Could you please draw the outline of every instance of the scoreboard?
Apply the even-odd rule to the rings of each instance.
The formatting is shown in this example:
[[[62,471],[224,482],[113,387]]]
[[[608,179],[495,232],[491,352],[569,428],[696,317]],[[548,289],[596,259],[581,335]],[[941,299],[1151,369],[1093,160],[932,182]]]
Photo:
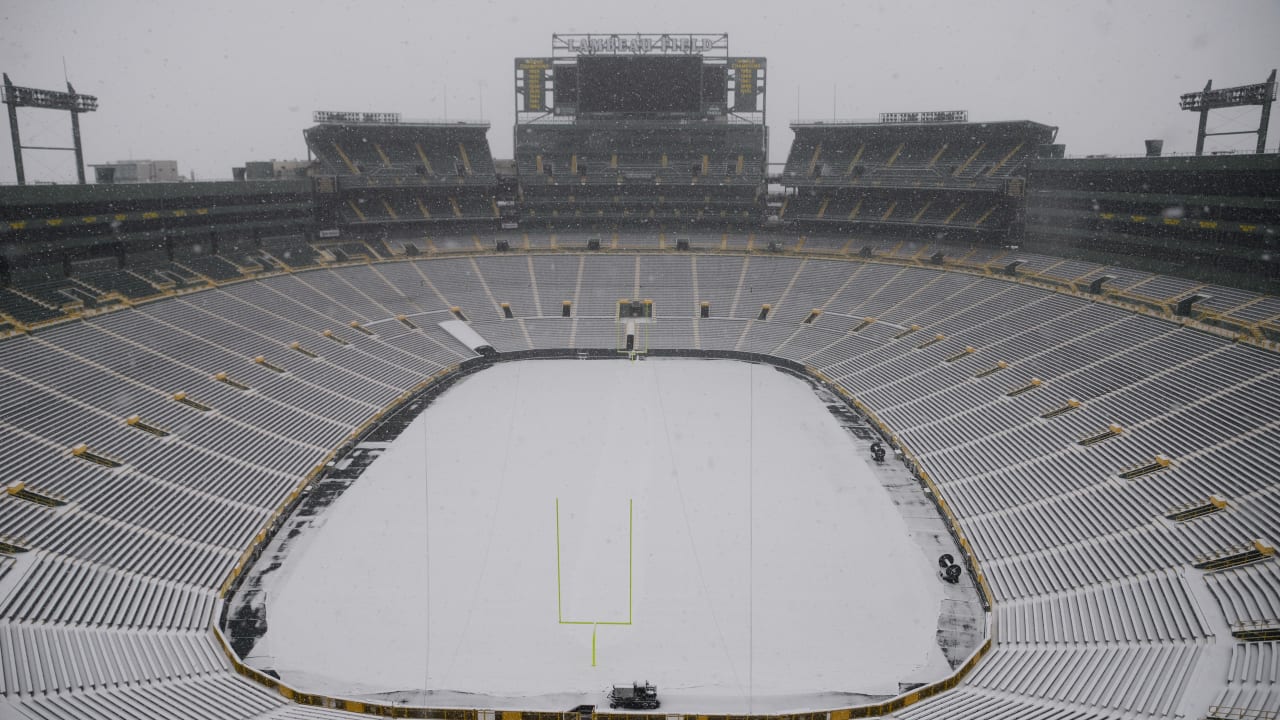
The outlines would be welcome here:
[[[735,96],[733,108],[735,112],[754,112],[760,109],[758,105],[764,81],[765,59],[757,57],[729,58],[729,66],[734,82]]]
[[[516,61],[518,90],[523,98],[524,110],[531,112],[542,112],[547,109],[546,96],[546,90],[547,80],[551,66],[550,58],[523,58]]]
[[[730,56],[727,34],[553,34],[550,56],[514,58],[515,112],[514,146],[519,174],[531,168],[554,179],[556,172],[586,184],[659,179],[632,155],[655,153],[657,148],[690,155],[675,162],[698,176],[725,168],[724,184],[748,187],[751,181],[763,181],[768,153],[765,57]]]
[[[702,57],[689,55],[673,56],[601,56],[582,56],[577,63],[577,81],[578,113],[640,113],[653,112],[698,113],[702,112],[703,90]]]
[[[616,114],[647,115],[723,116],[763,113],[766,60],[760,57],[736,57],[710,58],[694,54],[651,55],[624,53],[620,54],[587,54],[566,58],[516,58],[516,113],[538,113],[562,116],[583,116]]]

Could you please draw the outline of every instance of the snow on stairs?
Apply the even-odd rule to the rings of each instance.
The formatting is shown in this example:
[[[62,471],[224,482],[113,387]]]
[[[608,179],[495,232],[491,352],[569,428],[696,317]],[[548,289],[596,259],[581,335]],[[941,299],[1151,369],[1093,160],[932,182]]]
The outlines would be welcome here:
[[[1194,568],[1210,572],[1241,566],[1272,558],[1275,553],[1275,549],[1259,540],[1254,540],[1252,543],[1223,551],[1213,556],[1205,557],[1192,564]]]
[[[48,507],[59,507],[67,504],[66,500],[57,496],[33,490],[27,487],[24,481],[16,481],[6,486],[6,493],[12,497]]]
[[[1172,510],[1165,515],[1166,518],[1175,522],[1186,522],[1226,508],[1227,504],[1225,500],[1215,496],[1210,496],[1206,501],[1199,503],[1193,503]]]

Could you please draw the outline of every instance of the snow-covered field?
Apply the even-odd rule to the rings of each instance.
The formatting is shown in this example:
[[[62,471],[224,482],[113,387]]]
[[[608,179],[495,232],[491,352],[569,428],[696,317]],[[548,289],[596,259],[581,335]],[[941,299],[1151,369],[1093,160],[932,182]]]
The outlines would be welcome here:
[[[867,466],[865,446],[842,429],[805,382],[763,365],[705,360],[593,361],[557,360],[502,363],[465,380],[436,400],[315,524],[267,586],[268,632],[249,659],[300,688],[347,696],[429,689],[432,697],[405,695],[415,704],[568,709],[579,702],[601,703],[607,685],[647,679],[658,686],[667,708],[738,713],[839,705],[830,693],[896,694],[899,681],[926,681],[949,672],[934,637],[942,594],[931,557],[912,543],[903,520]],[[560,620],[630,625],[563,625]]]

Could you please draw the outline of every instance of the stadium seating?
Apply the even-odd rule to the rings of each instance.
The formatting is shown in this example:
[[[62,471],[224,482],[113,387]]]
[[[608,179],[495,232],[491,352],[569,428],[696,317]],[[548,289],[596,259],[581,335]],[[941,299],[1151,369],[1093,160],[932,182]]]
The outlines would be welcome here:
[[[517,147],[516,159],[518,171],[528,184],[535,184],[540,176],[551,182],[611,185],[628,181],[689,184],[704,181],[710,184],[731,184],[758,185],[762,178],[762,146],[759,127],[722,125],[711,129],[687,128],[583,128],[550,125],[529,128]]]
[[[782,357],[814,368],[859,398],[938,489],[979,561],[994,598],[993,648],[959,688],[897,712],[903,718],[1164,718],[1183,708],[1189,687],[1209,687],[1218,716],[1275,707],[1277,642],[1246,634],[1278,627],[1280,567],[1266,544],[1280,536],[1280,507],[1274,481],[1280,437],[1280,354],[1060,289],[1113,268],[1044,257],[899,242],[805,239],[807,252],[763,253],[758,237],[725,233],[689,235],[692,246],[715,252],[657,253],[672,240],[642,233],[603,238],[621,252],[582,253],[588,234],[530,235],[526,246],[578,251],[484,254],[469,236],[437,235],[431,242],[465,249],[442,257],[380,259],[371,248],[362,262],[316,264],[324,252],[296,238],[263,243],[263,252],[293,272],[249,271],[225,258],[193,257],[175,263],[207,288],[0,340],[0,439],[11,458],[6,477],[68,504],[56,507],[0,494],[0,538],[26,551],[0,555],[0,695],[24,717],[170,716],[207,717],[321,717],[330,711],[291,708],[284,698],[233,674],[208,631],[226,574],[281,500],[349,432],[416,384],[474,354],[436,326],[456,308],[500,351],[564,348],[616,349],[618,298],[654,300],[651,347],[732,350]],[[1184,290],[1180,281],[1114,269],[1118,284],[1168,297]],[[122,464],[111,469],[71,452],[81,444]],[[1030,284],[996,271],[1012,259],[1022,259]],[[171,435],[160,438],[126,421],[134,415]],[[1269,298],[1235,292],[1237,304],[1255,307]],[[1178,510],[1206,506],[1216,510],[1178,521]],[[940,268],[925,261],[937,251],[957,260]],[[1146,464],[1154,471],[1131,480],[1119,473]],[[1245,564],[1215,570],[1210,562],[1239,557]],[[1083,446],[1114,422],[1122,429]],[[51,311],[21,290],[11,296]]]
[[[1125,158],[1102,156],[1084,158],[1033,160],[1027,163],[1026,244],[1054,253],[1091,257],[1104,253],[1120,253],[1131,258],[1130,264],[1147,270],[1176,273],[1187,265],[1180,249],[1196,247],[1201,276],[1220,285],[1201,302],[1212,303],[1220,290],[1229,304],[1232,291],[1226,285],[1274,292],[1280,270],[1275,254],[1266,250],[1279,228],[1262,195],[1280,180],[1280,156],[1273,154],[1220,155]]]
[[[792,124],[795,135],[781,179],[789,192],[779,218],[806,227],[816,223],[903,230],[911,226],[942,226],[962,232],[1002,232],[1009,227],[1016,204],[1009,199],[1022,194],[1025,163],[1054,138],[1057,129],[1028,121],[1015,122],[914,124],[821,122]]]
[[[784,170],[785,181],[789,186],[818,185],[872,184],[904,187],[921,184],[953,187],[996,186],[998,180],[1015,175],[1040,146],[1053,141],[1054,128],[1027,121],[1013,122],[924,124],[815,122],[792,124],[795,135]]]
[[[764,181],[762,128],[752,125],[714,124],[706,128],[683,126],[659,127],[535,124],[521,127],[514,157],[522,189],[521,212],[526,219],[543,220],[563,217],[637,220],[680,219],[685,222],[729,218],[758,220],[763,203],[760,194]]]
[[[39,300],[16,288],[0,288],[0,311],[9,317],[25,323],[37,323],[58,318],[63,315],[63,311],[60,307]]]
[[[1008,210],[999,198],[983,194],[954,192],[950,193],[932,192],[907,193],[881,189],[863,189],[813,190],[805,189],[787,198],[780,214],[781,219],[793,221],[836,223],[842,224],[935,225],[962,227],[976,227],[986,224],[990,227],[1005,227],[1008,223]]]
[[[1277,667],[1280,644],[1273,642],[1238,644],[1233,646],[1227,676],[1227,687],[1219,696],[1209,712],[1209,716],[1229,718],[1234,714],[1240,716],[1240,708],[1259,708],[1266,712],[1280,704],[1280,672]],[[1260,714],[1256,717],[1266,717]]]
[[[358,225],[364,223],[387,223],[462,220],[493,220],[497,218],[497,208],[491,195],[485,194],[420,190],[415,192],[385,192],[359,191],[348,195],[339,209],[346,225]]]
[[[440,122],[375,125],[351,124],[320,124],[304,130],[304,137],[312,154],[319,160],[325,173],[341,177],[355,187],[364,184],[469,184],[494,185],[495,169],[486,136],[488,124]]]
[[[498,178],[486,135],[487,123],[429,123],[349,124],[323,123],[303,131],[309,148],[319,161],[314,173],[323,193],[315,195],[318,216],[327,230],[336,236],[343,231],[371,245],[373,255],[389,255],[393,251],[375,246],[394,240],[398,249],[404,249],[404,238],[412,245],[428,231],[446,225],[493,226],[501,218],[496,200]],[[345,262],[362,259],[363,251],[350,252],[343,241],[315,248],[322,253],[304,260]],[[282,260],[294,267],[307,264]]]

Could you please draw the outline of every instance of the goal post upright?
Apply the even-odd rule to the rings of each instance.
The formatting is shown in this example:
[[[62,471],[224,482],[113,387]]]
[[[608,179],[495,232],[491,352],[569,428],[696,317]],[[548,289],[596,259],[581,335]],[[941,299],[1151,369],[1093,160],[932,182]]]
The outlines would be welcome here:
[[[562,572],[560,526],[559,497],[555,501],[556,568],[557,602],[558,625],[588,625],[592,626],[591,645],[591,667],[597,667],[597,638],[599,626],[631,626],[633,622],[634,553],[634,498],[628,498],[628,611],[626,620],[564,620],[562,609]]]
[[[634,523],[634,498],[628,498],[628,617],[624,620],[567,620],[563,618],[562,607],[562,576],[559,500],[558,496],[555,501],[556,576],[558,624],[565,625],[605,625],[628,626],[633,623],[634,539],[633,527]]]

